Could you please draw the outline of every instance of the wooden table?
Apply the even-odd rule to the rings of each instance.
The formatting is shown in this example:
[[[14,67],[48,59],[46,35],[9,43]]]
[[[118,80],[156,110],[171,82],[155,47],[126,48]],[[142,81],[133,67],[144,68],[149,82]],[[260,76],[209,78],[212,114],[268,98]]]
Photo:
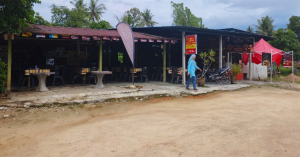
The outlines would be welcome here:
[[[85,85],[86,75],[88,73],[90,73],[90,68],[75,68],[74,71],[74,73],[79,75],[83,75],[83,81]]]
[[[30,87],[30,75],[37,73],[50,73],[50,69],[35,69],[33,70],[25,70],[25,75],[29,76],[28,77],[28,87]]]
[[[133,73],[142,72],[142,68],[133,68],[135,69],[131,68],[130,71],[130,73]]]
[[[97,83],[94,88],[104,88],[105,87],[102,81],[103,78],[105,74],[112,74],[112,72],[110,71],[92,71],[92,74],[95,74],[97,77]]]
[[[178,74],[181,75],[182,75],[183,71],[182,68],[178,68],[177,71],[178,69]],[[169,69],[168,72],[170,74],[172,74],[172,69]],[[185,69],[185,73],[186,72],[189,70]]]

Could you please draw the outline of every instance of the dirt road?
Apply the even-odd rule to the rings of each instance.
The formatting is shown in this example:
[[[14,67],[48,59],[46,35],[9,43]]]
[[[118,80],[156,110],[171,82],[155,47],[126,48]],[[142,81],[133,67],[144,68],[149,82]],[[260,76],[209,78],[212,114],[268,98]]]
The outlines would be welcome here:
[[[8,113],[10,117],[0,119],[0,156],[10,156],[63,157],[88,156],[92,157],[101,156],[105,157],[114,156],[163,156],[170,157],[181,156],[190,157],[194,156],[239,157],[243,156],[266,157],[300,156],[300,101],[299,92],[269,87],[257,87],[231,92],[218,92],[202,96],[176,99],[164,98],[128,103],[116,103],[104,104],[96,108],[70,108],[66,107],[45,109],[11,110],[0,112],[0,117]]]

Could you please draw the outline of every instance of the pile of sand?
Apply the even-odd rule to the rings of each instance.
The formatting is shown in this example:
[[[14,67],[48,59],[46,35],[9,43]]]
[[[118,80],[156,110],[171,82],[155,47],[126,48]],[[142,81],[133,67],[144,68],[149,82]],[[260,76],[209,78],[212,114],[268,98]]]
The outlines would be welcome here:
[[[283,78],[284,81],[293,81],[293,75],[294,75],[294,82],[300,82],[300,77],[296,75],[293,74],[291,74]]]

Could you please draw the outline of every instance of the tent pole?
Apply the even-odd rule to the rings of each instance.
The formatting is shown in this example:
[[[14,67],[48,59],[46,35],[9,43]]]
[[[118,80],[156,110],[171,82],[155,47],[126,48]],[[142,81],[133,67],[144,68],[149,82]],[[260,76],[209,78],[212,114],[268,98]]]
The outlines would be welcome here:
[[[163,82],[166,82],[166,44],[164,41],[163,46]]]
[[[229,61],[229,53],[227,53],[227,68],[231,67],[230,66]]]
[[[12,34],[8,34],[8,55],[7,70],[7,92],[10,92],[11,90],[11,74],[12,58]]]
[[[185,45],[185,32],[182,32],[182,68],[183,72],[182,77],[182,84],[185,85],[186,83],[186,75],[185,70],[186,72],[186,65],[185,61],[186,63],[186,59],[185,48],[186,50]]]
[[[219,67],[221,70],[222,66],[222,34],[219,38]]]
[[[293,76],[292,74],[293,82],[294,84],[294,64],[293,51],[292,52],[292,72]]]
[[[271,66],[270,79],[271,83],[272,81],[272,76],[273,68],[272,55],[272,48],[271,51]]]

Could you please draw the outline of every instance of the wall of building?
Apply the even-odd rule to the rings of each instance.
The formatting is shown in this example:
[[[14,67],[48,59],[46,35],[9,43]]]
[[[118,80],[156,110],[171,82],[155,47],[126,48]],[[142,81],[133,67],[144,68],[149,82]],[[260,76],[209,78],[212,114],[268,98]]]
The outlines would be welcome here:
[[[267,67],[265,66],[260,65],[262,64],[256,64],[252,63],[251,66],[252,76],[252,80],[258,80],[260,77],[260,81],[261,80],[267,79]],[[249,80],[249,61],[247,65],[243,64],[242,65],[242,71],[243,73],[247,73],[247,77]]]

